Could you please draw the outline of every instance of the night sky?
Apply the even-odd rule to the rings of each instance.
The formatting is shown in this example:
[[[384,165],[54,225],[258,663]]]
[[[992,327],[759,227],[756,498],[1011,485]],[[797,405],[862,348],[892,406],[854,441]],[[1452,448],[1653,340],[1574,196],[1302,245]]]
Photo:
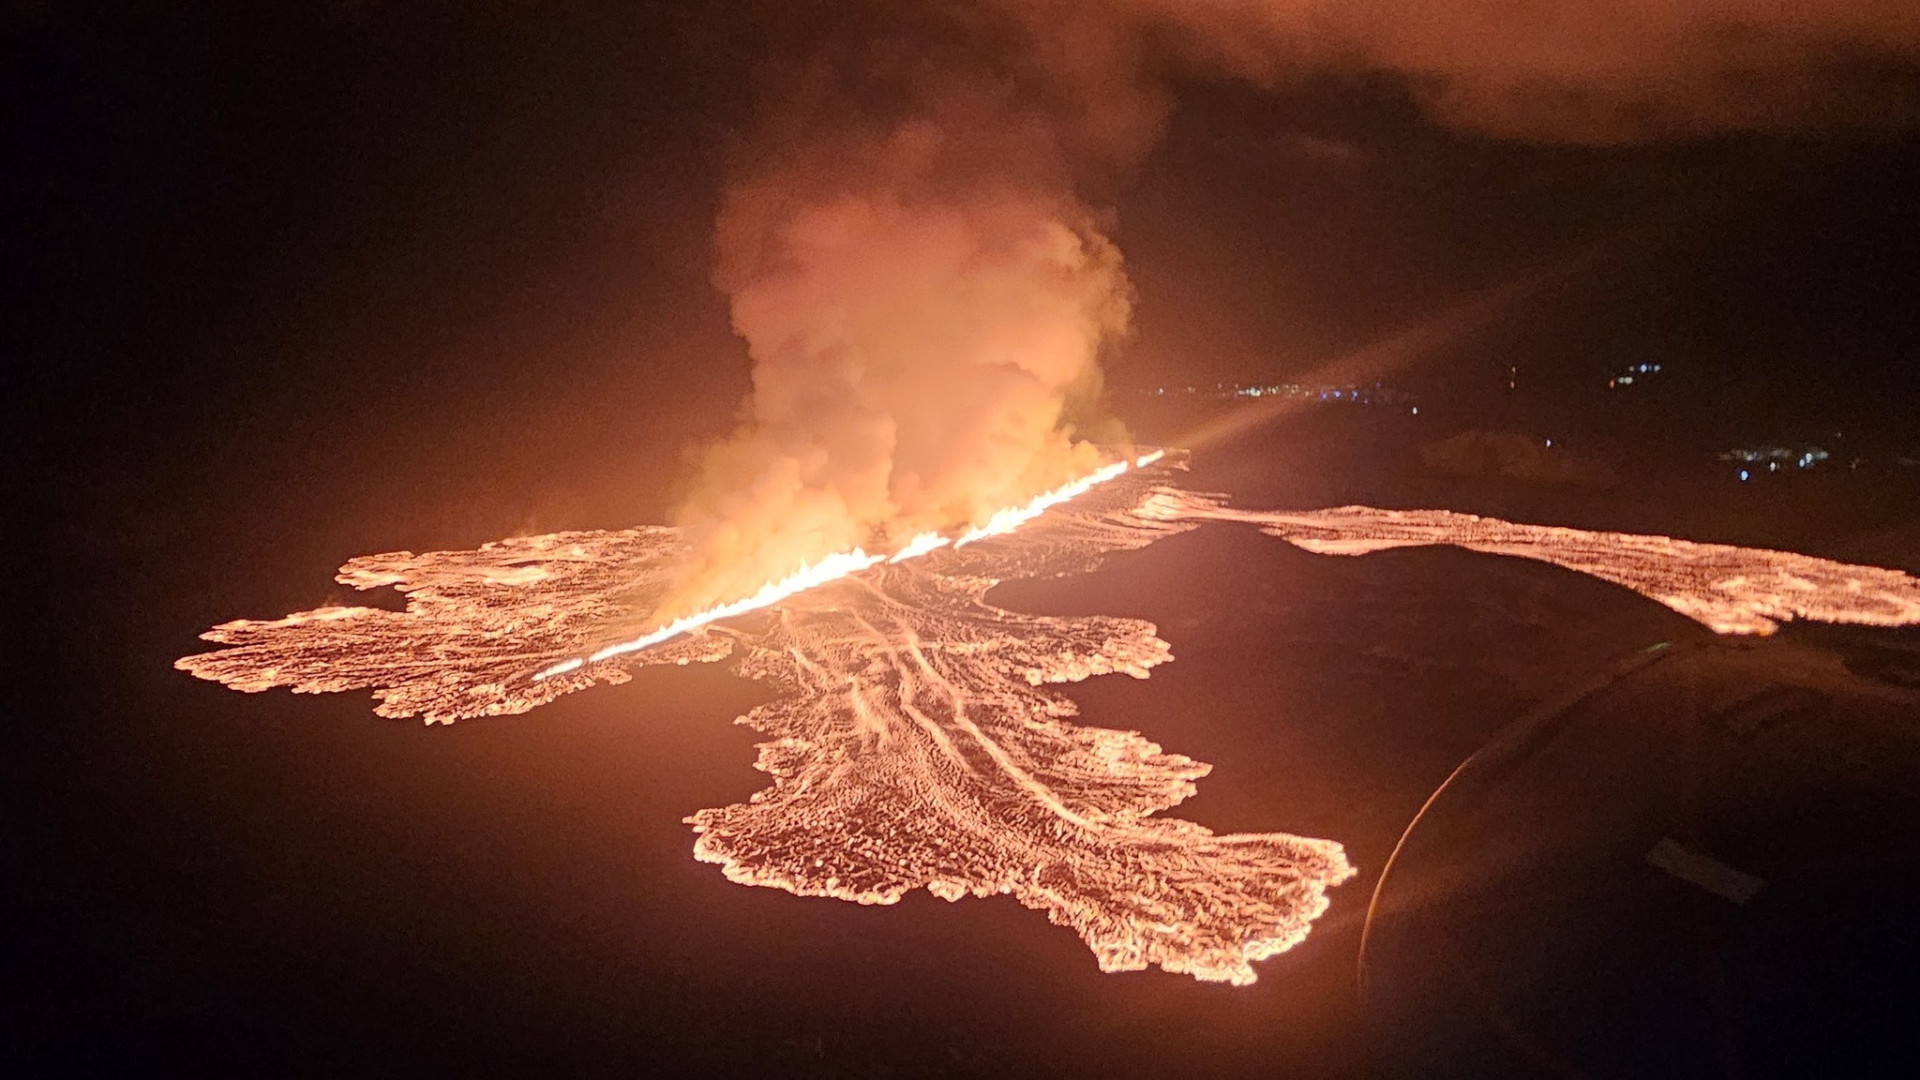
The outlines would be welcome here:
[[[513,452],[530,474],[575,477],[589,464],[670,451],[723,427],[745,385],[745,358],[709,279],[711,222],[730,158],[754,120],[757,62],[782,22],[738,5],[563,5],[535,16],[513,6],[340,4],[295,13],[254,5],[196,15],[23,4],[7,20],[9,265],[19,302],[8,327],[20,402],[41,422],[24,425],[35,460],[71,468],[80,448],[142,460],[244,454],[265,468],[271,444],[332,432],[334,452],[448,454],[463,432],[513,412],[523,433]],[[1913,372],[1916,160],[1913,139],[1724,135],[1669,145],[1598,148],[1503,141],[1445,130],[1425,119],[1390,77],[1330,76],[1275,92],[1189,77],[1162,140],[1140,164],[1099,185],[1139,294],[1135,333],[1106,359],[1115,388],[1295,375],[1426,319],[1469,291],[1504,285],[1601,245],[1598,265],[1502,317],[1429,379],[1501,382],[1509,359],[1545,379],[1592,385],[1622,363],[1671,358],[1700,405],[1752,440],[1795,438],[1794,426],[1860,417],[1890,431],[1909,419]],[[567,437],[546,438],[541,420],[566,416]]]

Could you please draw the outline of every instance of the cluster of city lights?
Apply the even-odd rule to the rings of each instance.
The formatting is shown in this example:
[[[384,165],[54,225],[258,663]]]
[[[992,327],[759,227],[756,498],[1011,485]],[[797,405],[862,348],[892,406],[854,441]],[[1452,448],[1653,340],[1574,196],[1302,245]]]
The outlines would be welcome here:
[[[1217,383],[1210,386],[1196,386],[1156,387],[1150,392],[1153,397],[1188,396],[1224,399],[1252,399],[1275,398],[1317,403],[1366,404],[1403,404],[1410,400],[1407,395],[1377,380],[1369,386],[1348,384],[1336,385],[1319,385],[1292,383],[1249,384],[1231,383]]]
[[[1643,363],[1631,365],[1609,378],[1608,389],[1615,389],[1634,385],[1637,381],[1644,381],[1649,377],[1661,372],[1663,366],[1658,363]]]
[[[1736,463],[1740,466],[1737,471],[1738,478],[1743,482],[1749,481],[1761,468],[1770,473],[1779,473],[1784,467],[1804,470],[1829,459],[1832,455],[1826,450],[1817,446],[1794,448],[1780,446],[1737,447],[1719,455],[1720,460]]]

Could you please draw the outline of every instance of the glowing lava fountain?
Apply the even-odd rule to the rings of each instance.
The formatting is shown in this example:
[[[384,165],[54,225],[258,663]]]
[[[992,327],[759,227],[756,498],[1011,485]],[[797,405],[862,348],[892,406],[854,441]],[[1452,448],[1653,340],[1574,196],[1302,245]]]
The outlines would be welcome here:
[[[747,598],[719,605],[673,621],[638,638],[608,645],[584,657],[576,657],[553,665],[533,675],[535,682],[573,671],[584,666],[638,651],[717,621],[769,607],[796,594],[841,579],[885,561],[893,565],[928,553],[950,543],[956,548],[990,536],[1007,534],[1047,511],[1125,473],[1131,467],[1140,469],[1160,460],[1165,452],[1157,450],[1141,456],[1133,462],[1119,461],[1036,497],[1024,506],[996,511],[986,523],[951,541],[935,532],[922,533],[891,557],[869,555],[860,548],[833,554],[813,564],[804,565],[790,576],[768,584]]]

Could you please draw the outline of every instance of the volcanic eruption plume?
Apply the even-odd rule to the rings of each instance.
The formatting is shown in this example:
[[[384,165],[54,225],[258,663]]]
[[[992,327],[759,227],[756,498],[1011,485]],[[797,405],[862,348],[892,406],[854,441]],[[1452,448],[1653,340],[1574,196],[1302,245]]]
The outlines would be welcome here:
[[[1078,190],[1123,168],[1151,147],[1181,79],[1227,76],[1277,88],[1331,76],[1388,77],[1440,123],[1505,137],[1602,144],[1734,130],[1889,128],[1919,118],[1920,7],[1900,0],[1841,0],[1789,7],[1758,0],[1634,0],[1601,6],[1552,0],[1412,0],[1363,6],[1322,0],[1120,0],[1094,5],[1037,0],[911,5],[874,0],[796,16],[790,55],[764,64],[765,122],[743,143],[716,230],[716,276],[753,361],[753,389],[735,433],[707,449],[676,518],[694,545],[682,579],[663,597],[658,622],[738,599],[836,552],[897,549],[921,534],[975,523],[1100,463],[1075,422],[1093,415],[1102,346],[1127,328],[1130,294],[1118,250]]]
[[[759,156],[729,190],[718,227],[716,281],[731,299],[733,322],[753,358],[753,390],[737,432],[706,450],[695,486],[677,514],[694,547],[684,577],[664,599],[661,616],[676,616],[741,596],[822,557],[860,547],[891,553],[923,534],[971,525],[1104,463],[1073,425],[1101,388],[1097,358],[1103,342],[1126,328],[1130,295],[1117,250],[1075,195],[1050,124],[1012,108],[1003,91],[942,73],[906,92],[927,99],[895,122],[859,120],[816,132],[817,117],[801,117],[801,134]]]
[[[706,449],[673,526],[512,538],[471,551],[395,552],[350,560],[339,582],[404,592],[406,608],[334,607],[216,626],[203,637],[228,647],[178,660],[179,668],[243,691],[372,689],[381,714],[442,722],[523,712],[647,665],[723,661],[772,687],[772,699],[740,719],[766,735],[757,765],[771,781],[749,801],[693,812],[694,853],[739,882],[875,904],[924,888],[946,899],[1005,893],[1077,932],[1107,971],[1157,966],[1207,979],[1250,983],[1253,963],[1298,943],[1352,869],[1339,843],[1277,832],[1224,835],[1166,816],[1210,768],[1131,731],[1088,725],[1055,685],[1115,672],[1142,677],[1172,654],[1151,623],[1121,617],[1020,615],[986,602],[997,581],[1069,573],[1213,520],[1249,523],[1309,551],[1341,555],[1432,543],[1549,562],[1630,588],[1724,633],[1761,633],[1790,617],[1901,626],[1920,622],[1920,581],[1894,570],[1684,540],[1553,528],[1433,511],[1247,511],[1171,486],[1178,461],[1135,450],[1096,414],[1102,348],[1126,329],[1132,298],[1108,217],[1086,193],[1146,150],[1170,107],[1172,78],[1223,74],[1273,85],[1330,74],[1390,74],[1441,121],[1500,135],[1599,142],[1729,129],[1901,123],[1910,118],[1920,8],[1895,0],[1843,0],[1803,11],[1749,0],[1634,0],[1606,6],[1519,0],[1347,5],[1325,0],[994,0],[918,6],[874,0],[827,24],[770,76],[764,128],[743,144],[716,230],[715,275],[753,362],[753,389],[734,432]]]

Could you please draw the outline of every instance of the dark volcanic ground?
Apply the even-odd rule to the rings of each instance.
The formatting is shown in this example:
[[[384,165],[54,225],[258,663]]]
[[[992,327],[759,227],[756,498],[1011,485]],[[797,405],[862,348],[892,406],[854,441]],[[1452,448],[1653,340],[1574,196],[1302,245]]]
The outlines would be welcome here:
[[[271,1073],[533,1072],[823,1075],[1361,1075],[1383,1069],[1534,1072],[1539,1057],[1502,1058],[1462,995],[1392,974],[1440,953],[1418,923],[1380,938],[1369,999],[1355,989],[1361,927],[1382,865],[1419,807],[1457,764],[1531,707],[1656,642],[1707,642],[1705,631],[1634,594],[1553,568],[1444,549],[1391,551],[1353,560],[1312,556],[1247,528],[1218,524],[1115,559],[1095,575],[1003,585],[994,600],[1033,611],[1121,613],[1155,620],[1177,657],[1146,681],[1105,676],[1072,689],[1090,723],[1131,728],[1217,767],[1179,813],[1219,830],[1285,830],[1342,840],[1360,870],[1304,945],[1263,965],[1257,986],[1236,990],[1157,972],[1103,976],[1075,937],[1005,899],[950,904],[916,893],[895,908],[867,908],[734,885],[692,858],[684,814],[742,798],[758,787],[749,732],[728,724],[759,692],[715,669],[658,671],[518,717],[432,729],[374,718],[364,697],[239,696],[170,669],[208,622],[327,600],[326,572],[342,557],[383,546],[396,528],[467,544],[457,529],[351,518],[261,552],[237,550],[259,525],[242,516],[86,550],[56,566],[28,654],[38,664],[8,788],[29,827],[13,837],[17,910],[9,983],[33,990],[8,1011],[5,1051],[11,1072],[48,1075],[222,1068]],[[1418,831],[1408,850],[1467,871],[1478,891],[1438,893],[1461,940],[1501,942],[1513,920],[1578,909],[1599,881],[1673,890],[1647,917],[1690,903],[1723,921],[1783,919],[1766,894],[1743,910],[1616,856],[1682,827],[1627,799],[1621,845],[1582,848],[1538,876],[1524,860],[1479,873],[1475,840]],[[1242,491],[1249,506],[1447,498],[1444,481],[1396,463],[1394,429],[1318,420],[1198,454],[1193,484]],[[1821,930],[1742,962],[1748,998],[1862,956],[1861,941],[1899,944],[1900,876],[1853,875],[1844,889],[1791,891],[1795,925],[1851,928],[1831,953]],[[1843,769],[1814,787],[1754,786],[1762,824],[1785,816],[1853,839],[1835,858],[1905,865],[1912,802],[1855,798]],[[1632,918],[1549,923],[1579,958],[1624,956],[1587,979],[1547,979],[1564,1016],[1679,979],[1638,947]],[[1638,754],[1683,729],[1662,721],[1667,696],[1642,688],[1587,708],[1597,766],[1631,778]],[[1875,726],[1855,729],[1840,705],[1800,722],[1825,754],[1868,753],[1910,770],[1920,753],[1886,718],[1912,715],[1882,701]],[[1859,656],[1860,679],[1897,682],[1912,636],[1849,631],[1764,646]],[[1543,519],[1553,500],[1582,501],[1585,524],[1603,524],[1592,495],[1495,482],[1455,487],[1453,504]],[[1526,804],[1504,827],[1550,849],[1587,805],[1557,802],[1550,768],[1538,787],[1494,793]],[[1521,1026],[1578,1072],[1621,1062],[1606,1024],[1560,1029],[1534,1015]],[[1699,1009],[1666,1012],[1654,1058],[1709,1075],[1717,1065]],[[1827,1021],[1785,1000],[1756,1013],[1794,1047],[1818,1047]],[[1477,978],[1533,988],[1540,974],[1495,949]],[[1464,1034],[1442,1049],[1406,1039],[1425,1026]],[[1745,539],[1736,513],[1713,539]],[[1859,693],[1835,682],[1819,702]]]

